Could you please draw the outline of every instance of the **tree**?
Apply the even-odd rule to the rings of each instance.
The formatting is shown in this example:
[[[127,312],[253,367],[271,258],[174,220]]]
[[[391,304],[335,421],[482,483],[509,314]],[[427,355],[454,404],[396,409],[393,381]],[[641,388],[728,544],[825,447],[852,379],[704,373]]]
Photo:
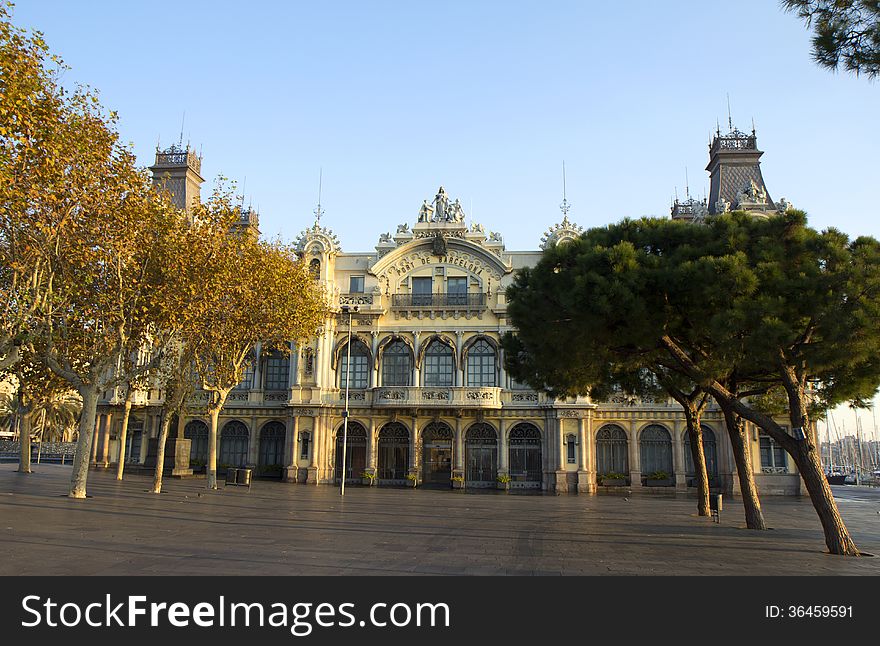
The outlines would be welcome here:
[[[880,384],[880,332],[875,323],[880,312],[880,242],[865,237],[851,242],[836,230],[819,233],[807,227],[804,213],[791,210],[783,215],[759,219],[740,212],[711,219],[703,226],[644,219],[589,231],[580,239],[550,251],[534,269],[519,275],[510,291],[512,320],[519,329],[518,342],[510,347],[524,366],[521,373],[563,389],[583,388],[600,370],[589,356],[605,346],[631,361],[656,361],[681,372],[710,393],[721,406],[760,427],[792,456],[822,523],[829,552],[836,554],[857,554],[822,473],[817,449],[810,425],[811,407],[825,408],[843,401],[866,401]],[[793,435],[747,397],[757,397],[777,388],[784,388]],[[744,428],[728,415],[728,426],[735,452],[744,441]],[[550,342],[564,349],[565,359],[544,350]],[[540,312],[544,325],[536,326],[528,311]],[[750,469],[736,458],[742,474]]]
[[[880,243],[865,236],[852,241],[833,228],[821,233],[807,227],[805,213],[793,211],[765,220],[741,219],[721,222],[717,227],[729,234],[731,223],[744,233],[733,245],[746,255],[760,286],[752,298],[732,304],[727,313],[739,328],[748,353],[740,357],[741,369],[753,379],[768,381],[784,389],[792,435],[771,416],[739,399],[723,384],[698,368],[686,350],[665,334],[660,342],[693,377],[701,379],[716,399],[729,405],[737,414],[759,426],[789,453],[797,466],[822,524],[829,552],[836,554],[858,555],[858,551],[843,522],[822,469],[817,440],[812,430],[811,415],[845,401],[864,403],[874,395],[880,382],[880,331],[875,324],[880,311]]]
[[[722,307],[731,293],[752,290],[754,281],[744,277],[738,265],[745,259],[726,257],[706,227],[665,220],[642,219],[590,230],[579,240],[548,250],[536,267],[520,271],[509,293],[509,313],[517,331],[504,339],[509,371],[519,380],[560,395],[590,392],[620,366],[631,373],[644,368],[662,377],[661,382],[682,392],[669,393],[685,408],[689,424],[698,424],[699,416],[682,389],[690,388],[696,401],[699,397],[696,387],[703,385],[680,367],[658,343],[658,331],[673,325],[701,349],[700,361],[726,376],[729,364],[715,356],[720,349],[704,342],[725,320],[706,314]],[[739,473],[748,527],[763,530],[764,526],[751,473]],[[700,509],[708,502],[708,474],[700,483]],[[745,444],[731,436],[734,452],[745,451]],[[735,459],[738,469],[749,463],[743,454]],[[694,464],[702,472],[703,453]],[[702,439],[692,437],[692,450]],[[739,429],[728,427],[728,433],[737,433]],[[727,281],[719,280],[719,270]]]
[[[104,112],[94,94],[84,87],[68,94],[57,82],[65,68],[60,58],[51,54],[41,35],[16,28],[11,23],[11,3],[2,3],[0,7],[0,370],[19,361],[22,347],[29,343],[38,328],[33,318],[40,314],[53,291],[57,256],[84,198],[101,186],[96,172],[106,161],[116,141],[114,129],[115,114]]]
[[[207,485],[210,490],[217,487],[217,440],[219,415],[231,390],[242,381],[244,370],[256,344],[285,353],[289,352],[289,343],[312,336],[327,316],[326,300],[304,263],[291,248],[278,242],[261,242],[248,230],[240,227],[240,207],[235,205],[230,192],[220,185],[208,201],[194,210],[193,222],[200,234],[201,265],[188,265],[205,276],[189,318],[192,323],[184,336],[203,390],[210,394],[206,413],[210,419],[208,445]]]
[[[794,13],[805,21],[807,27],[814,31],[811,40],[813,58],[818,65],[827,69],[836,70],[841,67],[858,75],[863,74],[872,79],[880,75],[880,3],[876,0],[781,0],[785,11]]]

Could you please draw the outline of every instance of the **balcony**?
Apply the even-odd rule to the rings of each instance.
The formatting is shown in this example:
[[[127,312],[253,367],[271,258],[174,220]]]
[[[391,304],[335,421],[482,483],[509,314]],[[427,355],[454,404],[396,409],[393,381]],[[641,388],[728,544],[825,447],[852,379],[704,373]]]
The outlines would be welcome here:
[[[501,388],[493,387],[403,387],[390,386],[373,389],[372,396],[372,407],[450,407],[461,408],[494,409],[501,408]]]
[[[398,317],[433,318],[437,317],[444,318],[450,316],[457,317],[463,314],[467,319],[474,315],[481,319],[483,311],[487,308],[487,299],[485,293],[435,293],[433,294],[392,294],[391,308]]]

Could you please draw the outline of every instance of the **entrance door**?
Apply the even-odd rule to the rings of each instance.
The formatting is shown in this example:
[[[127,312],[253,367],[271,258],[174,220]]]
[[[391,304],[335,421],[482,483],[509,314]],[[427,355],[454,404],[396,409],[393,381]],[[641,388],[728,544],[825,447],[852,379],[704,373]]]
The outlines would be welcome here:
[[[452,452],[451,442],[439,440],[431,444],[424,444],[424,482],[429,483],[449,485],[451,476]]]
[[[423,483],[428,484],[441,484],[449,487],[452,472],[453,430],[444,422],[436,421],[427,425],[422,433],[423,457]]]

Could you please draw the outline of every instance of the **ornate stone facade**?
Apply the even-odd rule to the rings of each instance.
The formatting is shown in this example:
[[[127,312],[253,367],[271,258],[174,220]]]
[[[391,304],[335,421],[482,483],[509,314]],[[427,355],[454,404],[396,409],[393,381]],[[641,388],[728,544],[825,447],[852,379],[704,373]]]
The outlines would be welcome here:
[[[559,401],[515,383],[506,372],[499,338],[510,328],[505,295],[517,269],[538,262],[541,251],[506,251],[501,235],[472,222],[468,227],[462,205],[441,189],[413,211],[414,224],[398,224],[395,234],[381,233],[374,251],[356,252],[342,250],[334,233],[317,222],[301,233],[295,245],[325,288],[335,313],[326,320],[320,335],[284,357],[255,348],[254,363],[245,381],[231,394],[219,421],[219,466],[252,466],[257,476],[276,477],[292,483],[333,484],[341,477],[360,483],[365,474],[376,474],[378,485],[406,484],[409,475],[424,485],[494,487],[509,476],[511,487],[559,492],[595,492],[603,489],[603,474],[621,473],[628,489],[685,492],[693,483],[684,415],[673,401],[643,401],[627,397],[599,403],[584,397]],[[797,494],[800,480],[788,459],[755,432],[750,433],[753,461],[763,490]],[[735,471],[720,411],[710,407],[703,419],[712,486],[721,491],[737,491]],[[178,423],[177,436],[192,441],[190,462],[197,471],[204,463],[207,444],[203,393],[195,393],[191,415]],[[152,390],[135,416],[143,421],[128,441],[142,445],[126,453],[142,462],[159,427],[161,393]],[[542,250],[575,238],[583,230],[569,220],[565,201],[564,218],[541,239]],[[113,436],[119,405],[107,400],[99,408],[99,428]],[[340,464],[346,402],[349,408],[347,465]],[[666,487],[646,487],[649,476],[667,472]],[[755,196],[770,201],[761,183]]]

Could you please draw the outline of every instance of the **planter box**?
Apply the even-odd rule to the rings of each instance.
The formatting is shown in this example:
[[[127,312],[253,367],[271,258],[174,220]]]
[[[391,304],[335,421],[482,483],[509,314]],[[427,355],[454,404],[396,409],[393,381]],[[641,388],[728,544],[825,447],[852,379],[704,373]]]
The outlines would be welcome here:
[[[626,479],[613,479],[603,478],[601,481],[601,485],[604,486],[613,487],[626,486]]]
[[[646,478],[646,487],[668,487],[673,486],[673,478],[657,479]]]

